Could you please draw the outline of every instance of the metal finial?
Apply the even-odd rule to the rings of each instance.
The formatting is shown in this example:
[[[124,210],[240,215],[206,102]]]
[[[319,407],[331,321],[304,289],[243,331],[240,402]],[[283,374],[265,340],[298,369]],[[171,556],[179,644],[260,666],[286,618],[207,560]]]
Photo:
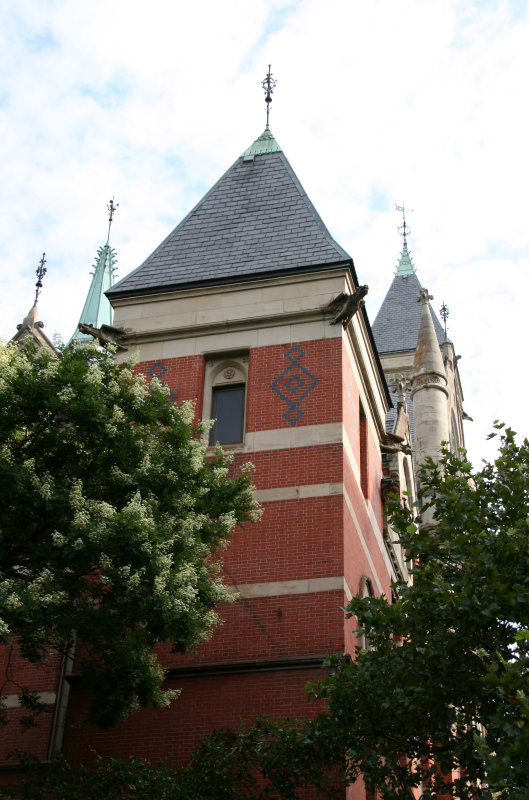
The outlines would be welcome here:
[[[447,319],[449,316],[449,309],[443,301],[443,303],[440,310],[440,314],[443,320],[444,324],[445,340],[447,337]]]
[[[272,101],[272,94],[275,88],[277,82],[272,76],[270,69],[271,69],[271,65],[269,65],[267,74],[265,78],[262,82],[262,86],[265,93],[266,111],[266,128],[269,129],[269,118],[270,104]]]
[[[403,218],[403,225],[398,227],[398,231],[403,236],[405,245],[407,245],[407,234],[411,233],[411,229],[407,228],[405,214],[406,211],[413,212],[413,209],[407,209],[403,206],[395,205],[396,210],[402,212]]]
[[[110,234],[111,225],[112,223],[114,214],[116,210],[119,206],[119,203],[115,205],[114,202],[114,197],[109,202],[107,206],[109,213],[109,223],[107,239],[107,243],[108,245]]]
[[[37,303],[38,297],[42,288],[42,281],[47,271],[45,266],[46,262],[45,253],[43,253],[40,261],[36,271],[37,278],[36,287],[36,291],[34,305],[38,304]]]

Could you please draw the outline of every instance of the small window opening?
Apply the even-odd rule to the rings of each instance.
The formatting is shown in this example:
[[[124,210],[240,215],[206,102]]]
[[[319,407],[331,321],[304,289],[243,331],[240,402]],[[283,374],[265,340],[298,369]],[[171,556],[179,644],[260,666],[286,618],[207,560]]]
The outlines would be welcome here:
[[[212,394],[212,410],[211,417],[216,420],[214,425],[210,432],[210,446],[218,442],[222,444],[231,444],[243,442],[244,408],[244,399],[245,387],[241,385],[234,385],[213,387]]]
[[[372,583],[370,579],[366,577],[363,577],[360,583],[359,594],[361,598],[374,597],[375,595]],[[358,644],[361,649],[368,650],[372,649],[372,645],[370,639],[366,634],[362,634],[359,638]]]
[[[365,498],[367,498],[369,493],[368,476],[369,472],[368,455],[368,421],[361,401],[359,404],[359,426],[360,462],[360,466],[361,488]]]

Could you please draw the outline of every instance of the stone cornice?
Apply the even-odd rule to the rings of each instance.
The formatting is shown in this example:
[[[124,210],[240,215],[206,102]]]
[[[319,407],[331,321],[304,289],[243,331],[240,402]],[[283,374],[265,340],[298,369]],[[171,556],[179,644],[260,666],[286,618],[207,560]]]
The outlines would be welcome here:
[[[319,321],[325,319],[325,314],[319,310],[310,309],[284,313],[249,317],[230,320],[223,320],[207,323],[149,330],[138,332],[126,328],[120,338],[120,345],[128,348],[141,344],[154,342],[189,338],[190,334],[195,337],[208,336],[229,332],[237,332],[255,329],[274,327],[282,325]],[[339,328],[335,336],[340,336]]]

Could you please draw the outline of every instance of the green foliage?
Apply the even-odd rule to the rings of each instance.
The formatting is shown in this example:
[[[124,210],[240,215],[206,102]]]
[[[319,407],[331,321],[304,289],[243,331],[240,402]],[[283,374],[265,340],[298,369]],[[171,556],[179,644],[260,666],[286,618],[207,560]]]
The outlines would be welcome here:
[[[216,554],[234,526],[256,515],[248,472],[228,478],[229,463],[220,452],[207,462],[202,426],[193,426],[193,407],[171,404],[164,388],[155,380],[147,387],[143,376],[135,376],[132,363],[116,365],[112,354],[92,346],[63,350],[59,356],[29,347],[23,353],[8,345],[0,351],[0,642],[11,647],[17,644],[24,658],[39,666],[52,652],[75,653],[75,669],[97,698],[89,714],[101,726],[110,726],[138,707],[167,705],[174,695],[161,689],[164,672],[152,651],[156,642],[170,642],[174,651],[184,652],[205,637],[217,618],[214,608],[230,597],[220,578]],[[11,671],[6,677],[16,684],[17,676]]]
[[[91,761],[75,770],[63,759],[47,770],[38,767],[28,768],[28,780],[21,786],[13,787],[13,794],[20,800],[85,800],[89,797],[105,800],[120,798],[128,800],[269,800],[298,800],[306,796],[306,786],[315,784],[326,789],[326,797],[344,797],[344,784],[325,768],[322,772],[323,752],[314,760],[316,749],[310,723],[260,718],[251,726],[244,726],[238,731],[220,729],[205,739],[188,766],[176,769],[163,762],[155,765],[147,760],[133,757],[127,759],[94,757]]]
[[[110,800],[114,798],[150,800],[175,800],[178,796],[185,800],[193,800],[185,795],[178,795],[174,792],[181,788],[175,772],[163,763],[152,765],[149,761],[132,756],[127,759],[114,758],[105,759],[95,756],[91,761],[75,770],[64,760],[57,762],[48,769],[35,766],[28,768],[29,780],[23,784],[12,787],[12,795],[19,800],[86,800],[91,797],[101,800]]]
[[[396,585],[397,602],[390,604],[383,598],[354,598],[347,608],[374,647],[360,653],[354,662],[335,661],[332,675],[313,693],[328,700],[331,721],[330,735],[346,760],[346,774],[351,781],[361,772],[369,789],[388,799],[409,797],[409,788],[424,783],[424,797],[451,796],[475,800],[476,787],[483,784],[483,798],[505,790],[510,798],[527,798],[529,769],[529,442],[517,446],[512,430],[503,431],[498,459],[473,475],[469,462],[445,451],[439,466],[430,461],[420,475],[425,502],[422,511],[433,509],[435,524],[424,526],[396,501],[393,506],[393,524],[409,557],[414,559],[413,585]]]

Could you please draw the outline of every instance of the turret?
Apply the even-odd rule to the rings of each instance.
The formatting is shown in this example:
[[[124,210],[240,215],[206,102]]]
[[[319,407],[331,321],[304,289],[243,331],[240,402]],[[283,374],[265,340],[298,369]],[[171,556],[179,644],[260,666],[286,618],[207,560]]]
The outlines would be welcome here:
[[[415,462],[420,467],[429,456],[435,461],[439,459],[441,444],[449,441],[448,402],[448,384],[442,356],[429,307],[431,297],[426,289],[421,289],[418,301],[422,303],[420,328],[413,366],[411,393],[413,403],[415,427]]]

